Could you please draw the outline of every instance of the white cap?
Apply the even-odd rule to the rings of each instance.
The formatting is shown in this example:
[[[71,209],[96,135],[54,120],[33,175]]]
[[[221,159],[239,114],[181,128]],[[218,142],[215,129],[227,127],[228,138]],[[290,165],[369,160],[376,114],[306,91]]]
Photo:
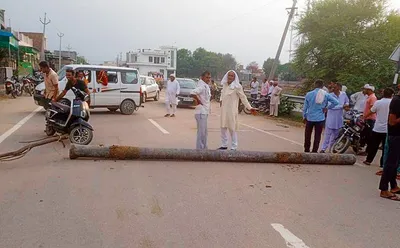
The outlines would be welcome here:
[[[268,82],[272,83],[275,81],[271,80]]]
[[[176,77],[175,74],[170,74],[170,77]]]
[[[375,91],[375,87],[371,85],[367,84],[365,84],[363,88],[365,89],[369,89],[370,90]]]

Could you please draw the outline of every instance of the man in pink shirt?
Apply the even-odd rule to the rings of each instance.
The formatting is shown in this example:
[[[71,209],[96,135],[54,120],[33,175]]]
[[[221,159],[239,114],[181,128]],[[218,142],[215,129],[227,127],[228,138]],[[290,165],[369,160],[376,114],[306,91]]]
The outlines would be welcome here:
[[[376,113],[371,113],[371,109],[377,100],[377,98],[374,92],[375,91],[375,87],[371,85],[367,84],[366,84],[363,89],[364,89],[364,93],[368,96],[366,101],[364,110],[363,115],[367,117],[363,119],[367,125],[362,132],[361,137],[362,137],[360,143],[361,147],[364,147],[367,143],[368,145],[376,119],[377,116]],[[368,155],[364,152],[359,154],[360,155]]]

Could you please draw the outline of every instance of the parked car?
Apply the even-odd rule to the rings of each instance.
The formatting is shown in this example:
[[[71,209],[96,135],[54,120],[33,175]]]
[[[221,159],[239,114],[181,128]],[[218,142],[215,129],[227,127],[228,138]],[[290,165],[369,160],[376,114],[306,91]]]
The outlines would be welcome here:
[[[88,88],[91,93],[90,98],[91,101],[90,108],[106,108],[112,111],[116,111],[120,109],[121,113],[128,115],[138,110],[141,105],[141,98],[142,94],[141,89],[141,85],[139,82],[139,74],[138,70],[133,68],[117,67],[90,65],[79,65],[77,64],[64,66],[58,73],[59,79],[59,89],[60,93],[64,89],[67,82],[66,75],[66,70],[71,69],[77,72],[83,70]],[[45,87],[44,83],[39,83],[35,89],[34,100],[36,104],[45,107],[44,94]],[[70,90],[60,102],[69,106],[75,97],[73,92]],[[99,83],[100,79],[100,75],[104,75],[104,72],[107,77],[107,81],[102,76],[102,80],[109,82],[103,84]]]
[[[154,99],[154,101],[158,101],[159,100],[160,92],[159,85],[158,85],[153,77],[144,76],[140,76],[140,81],[142,93],[142,103],[146,102],[149,99]]]
[[[194,88],[195,89],[197,84],[196,83],[194,80],[187,78],[177,78],[178,83],[179,81],[180,89],[180,93],[178,96],[178,106],[181,107],[185,106],[188,107],[192,107],[194,103],[194,100],[190,95]]]

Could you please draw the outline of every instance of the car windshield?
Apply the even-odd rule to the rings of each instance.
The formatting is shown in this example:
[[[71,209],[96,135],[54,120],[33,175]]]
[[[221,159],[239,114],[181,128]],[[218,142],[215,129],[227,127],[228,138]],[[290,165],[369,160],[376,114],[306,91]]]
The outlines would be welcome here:
[[[179,85],[180,83],[180,88],[189,89],[195,89],[196,87],[196,83],[192,80],[179,80],[178,78]]]
[[[62,69],[57,72],[58,76],[58,80],[61,81],[66,75],[66,70],[69,69],[73,69],[70,67],[64,66]]]

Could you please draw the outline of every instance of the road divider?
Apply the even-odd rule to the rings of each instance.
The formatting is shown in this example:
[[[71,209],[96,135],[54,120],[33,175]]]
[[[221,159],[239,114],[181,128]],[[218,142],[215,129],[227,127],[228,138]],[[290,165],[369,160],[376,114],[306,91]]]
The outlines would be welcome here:
[[[270,163],[297,164],[339,165],[353,165],[356,161],[356,156],[349,154],[326,154],[310,153],[288,152],[267,152],[245,151],[196,150],[192,149],[178,149],[156,148],[144,148],[128,146],[87,146],[71,145],[69,153],[70,159],[85,158],[100,158],[118,160],[166,160],[189,161],[210,161],[215,162]]]

